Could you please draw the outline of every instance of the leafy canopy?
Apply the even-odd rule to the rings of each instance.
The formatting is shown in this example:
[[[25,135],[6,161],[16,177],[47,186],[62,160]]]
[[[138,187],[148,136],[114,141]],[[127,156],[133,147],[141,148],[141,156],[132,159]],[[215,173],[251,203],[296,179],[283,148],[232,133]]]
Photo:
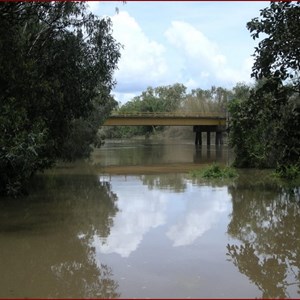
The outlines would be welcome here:
[[[261,9],[260,18],[255,18],[247,23],[247,27],[251,33],[252,39],[257,39],[261,35],[266,36],[255,49],[255,62],[252,71],[252,76],[257,79],[274,77],[283,80],[290,79],[289,83],[292,84],[296,91],[300,92],[299,80],[300,58],[300,2],[282,1],[280,2],[271,2],[269,7],[262,10]]]
[[[101,122],[114,106],[115,102],[109,94],[115,83],[112,76],[120,56],[119,45],[111,36],[111,23],[109,19],[100,19],[86,11],[85,2],[0,2],[0,149],[0,193],[16,194],[21,191],[31,175],[50,166],[58,159],[70,160],[89,155],[92,143],[97,144],[97,130]]]
[[[252,69],[252,76],[258,80],[256,86],[250,92],[249,98],[243,101],[237,99],[230,103],[231,121],[231,144],[235,147],[236,155],[236,165],[244,167],[275,167],[284,177],[291,168],[300,170],[300,116],[300,79],[299,75],[300,67],[300,2],[271,2],[269,7],[261,10],[260,18],[255,18],[246,24],[253,38],[257,39],[263,34],[263,38],[255,49],[255,62]]]

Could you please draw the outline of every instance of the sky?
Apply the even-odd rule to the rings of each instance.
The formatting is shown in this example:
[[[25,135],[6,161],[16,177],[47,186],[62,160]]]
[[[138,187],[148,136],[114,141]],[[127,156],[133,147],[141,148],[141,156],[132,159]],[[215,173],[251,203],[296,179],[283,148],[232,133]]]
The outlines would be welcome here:
[[[254,47],[257,46],[258,41],[254,41],[246,27],[246,23],[255,17],[259,16],[260,9],[269,6],[269,2],[265,1],[143,1],[128,1],[124,4],[120,1],[90,1],[88,4],[92,12],[100,17],[110,17],[113,25],[113,36],[123,46],[120,59],[114,77],[117,83],[112,93],[117,101],[123,104],[140,94],[149,87],[172,85],[176,83],[183,83],[189,91],[196,88],[209,89],[213,86],[220,86],[226,88],[231,88],[239,82],[251,83],[250,75],[253,62]]]

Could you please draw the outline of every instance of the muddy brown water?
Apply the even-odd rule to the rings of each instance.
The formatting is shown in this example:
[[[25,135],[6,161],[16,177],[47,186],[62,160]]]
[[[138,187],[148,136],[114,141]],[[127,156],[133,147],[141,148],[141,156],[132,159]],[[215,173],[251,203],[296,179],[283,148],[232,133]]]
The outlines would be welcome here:
[[[208,152],[206,147],[196,148],[191,142],[154,143],[139,141],[125,141],[118,143],[109,143],[93,153],[91,160],[62,165],[36,177],[33,182],[30,197],[14,199],[0,199],[0,267],[1,273],[0,298],[136,298],[254,298],[299,297],[300,284],[300,209],[298,199],[267,180],[269,172],[248,170],[241,172],[239,178],[232,182],[204,183],[188,177],[188,170],[200,168],[214,161],[224,164],[231,160],[231,152],[224,146],[217,149],[212,145]]]

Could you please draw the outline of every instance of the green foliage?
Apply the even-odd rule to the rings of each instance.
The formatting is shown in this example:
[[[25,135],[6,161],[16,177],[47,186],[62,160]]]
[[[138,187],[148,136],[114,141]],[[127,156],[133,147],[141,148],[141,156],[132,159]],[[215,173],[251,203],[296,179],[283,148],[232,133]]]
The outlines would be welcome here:
[[[233,86],[233,92],[231,96],[232,98],[241,100],[245,100],[249,98],[251,90],[251,86],[241,82],[238,82],[234,88]]]
[[[206,168],[199,170],[194,170],[190,172],[190,175],[194,178],[214,179],[232,179],[237,177],[238,175],[235,169],[231,167],[224,167],[215,163],[210,166]]]
[[[276,82],[270,79],[260,83],[260,86],[253,88],[249,98],[243,101],[235,99],[230,102],[228,108],[230,115],[230,143],[235,149],[236,156],[235,165],[239,167],[245,167],[272,168],[276,167],[279,162],[280,165],[289,164],[297,164],[299,159],[299,150],[300,146],[299,142],[300,134],[298,129],[300,125],[299,120],[299,108],[297,95],[291,91],[289,87],[282,86],[278,87]]]
[[[268,141],[267,136],[270,129],[268,125],[268,120],[265,119],[263,115],[264,104],[262,100],[257,105],[254,98],[251,97],[245,101],[241,101],[237,99],[234,99],[229,103],[228,108],[230,115],[230,143],[235,149],[236,155],[235,166],[240,167],[256,167],[260,168],[264,167],[268,167],[269,158],[267,157]]]
[[[279,166],[276,170],[276,172],[275,174],[281,178],[290,180],[294,180],[298,178],[299,178],[300,174],[300,166],[296,165],[281,165],[283,166]]]
[[[154,88],[150,87],[140,95],[135,97],[130,101],[126,103],[119,108],[118,112],[123,113],[135,113],[139,112],[144,113],[151,112],[149,113],[162,112],[173,112],[178,110],[182,103],[186,95],[186,87],[181,84],[177,83],[169,86],[162,86]],[[127,127],[121,126],[119,127],[115,127],[111,129],[105,130],[106,137],[115,138],[128,138],[134,136],[145,135],[147,136],[152,133],[158,131],[160,131],[164,128],[161,126],[131,126]]]
[[[300,54],[300,25],[299,21],[300,13],[300,4],[289,2],[272,2],[269,7],[261,10],[261,18],[253,18],[247,25],[254,39],[258,38],[261,33],[268,36],[263,39],[255,50],[255,62],[251,73],[258,81],[255,87],[251,90],[248,98],[244,99],[238,98],[229,104],[229,111],[231,115],[230,130],[230,137],[231,145],[235,148],[236,156],[235,165],[241,167],[274,167],[278,165],[280,170],[285,170],[285,166],[290,167],[299,165],[300,149],[300,82],[299,78]],[[281,175],[285,174],[289,177],[288,172],[282,171]]]
[[[255,48],[255,63],[254,63],[252,76],[258,79],[266,77],[266,78],[275,77],[283,80],[290,79],[294,84],[295,89],[299,92],[299,76],[300,44],[300,25],[299,21],[300,15],[300,2],[284,1],[278,2],[271,2],[269,7],[261,10],[260,14],[260,18],[253,18],[247,25],[253,39],[257,39],[262,33],[268,36],[261,41],[260,40],[258,47]]]
[[[120,55],[119,46],[111,35],[111,23],[109,19],[98,19],[93,15],[86,12],[84,3],[66,2],[1,2],[0,7],[0,152],[0,193],[15,194],[22,191],[29,178],[37,171],[50,167],[57,159],[70,160],[88,155],[91,149],[90,145],[97,142],[97,128],[116,103],[109,95],[114,83],[112,75]]]
[[[229,96],[231,98],[232,91],[227,90],[221,87],[217,87],[213,86],[211,89],[205,90],[199,88],[192,90],[190,94],[187,95],[179,111],[189,112],[193,112],[210,113],[212,112],[217,113],[224,113]]]

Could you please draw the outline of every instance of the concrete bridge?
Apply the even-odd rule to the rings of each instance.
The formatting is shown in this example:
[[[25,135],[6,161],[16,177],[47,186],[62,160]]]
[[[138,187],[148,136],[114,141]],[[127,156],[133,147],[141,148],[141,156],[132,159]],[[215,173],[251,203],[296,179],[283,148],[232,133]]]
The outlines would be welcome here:
[[[207,112],[209,113],[197,112],[157,112],[153,113],[147,112],[135,112],[131,113],[114,113],[104,122],[103,126],[193,126],[193,130],[196,134],[195,139],[195,145],[202,145],[202,132],[207,132],[207,145],[210,145],[210,132],[216,132],[216,145],[222,144],[222,134],[226,129],[226,118],[225,114]]]

